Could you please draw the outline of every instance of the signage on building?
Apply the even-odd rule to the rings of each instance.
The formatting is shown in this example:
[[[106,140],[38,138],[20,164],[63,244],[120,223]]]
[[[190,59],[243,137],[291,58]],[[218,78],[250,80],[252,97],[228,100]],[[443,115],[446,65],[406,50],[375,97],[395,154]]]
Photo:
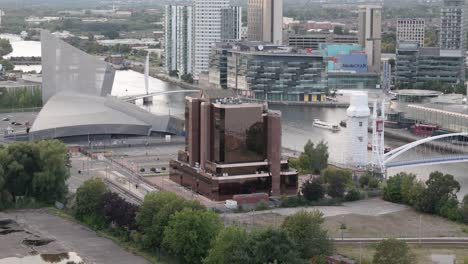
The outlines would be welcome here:
[[[367,55],[363,54],[352,54],[348,55],[344,55],[338,58],[338,62],[335,67],[335,70],[352,71],[359,73],[364,73],[368,72],[368,70]]]

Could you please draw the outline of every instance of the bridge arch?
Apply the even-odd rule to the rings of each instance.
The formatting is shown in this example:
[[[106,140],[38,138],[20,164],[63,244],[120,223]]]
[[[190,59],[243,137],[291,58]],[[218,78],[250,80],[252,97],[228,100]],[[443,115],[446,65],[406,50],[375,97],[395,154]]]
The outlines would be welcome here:
[[[435,136],[426,138],[416,141],[410,143],[397,148],[385,154],[384,155],[384,166],[397,157],[406,152],[416,147],[425,143],[434,141],[440,139],[447,138],[455,136],[468,136],[468,133],[464,132],[460,133],[453,133]]]

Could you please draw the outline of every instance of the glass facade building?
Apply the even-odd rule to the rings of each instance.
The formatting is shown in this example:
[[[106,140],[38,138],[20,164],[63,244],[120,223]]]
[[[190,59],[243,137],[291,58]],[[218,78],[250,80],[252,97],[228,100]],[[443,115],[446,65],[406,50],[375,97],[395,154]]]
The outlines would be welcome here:
[[[372,89],[379,88],[380,82],[380,76],[375,73],[368,73],[334,72],[328,72],[328,85],[329,89],[337,90],[344,89]]]
[[[326,70],[323,56],[315,53],[308,53],[288,47],[261,43],[262,42],[242,42],[230,44],[224,43],[219,45],[212,50],[210,65],[210,81],[213,85],[225,88],[231,88],[237,91],[241,95],[257,99],[271,101],[308,101],[314,95],[321,95],[326,93]]]
[[[298,174],[296,170],[289,168],[288,161],[281,158],[281,113],[268,110],[264,104],[241,103],[237,98],[223,98],[212,101],[202,98],[190,98],[186,99],[186,146],[184,151],[180,151],[177,160],[170,161],[170,179],[207,197],[214,200],[225,200],[239,194],[265,193],[272,195],[296,194],[298,186]]]
[[[400,43],[397,50],[396,63],[396,82],[399,87],[416,88],[424,86],[425,83],[429,81],[438,81],[449,84],[457,84],[464,81],[465,77],[464,58],[455,56],[442,56],[440,48],[419,48],[417,43]]]

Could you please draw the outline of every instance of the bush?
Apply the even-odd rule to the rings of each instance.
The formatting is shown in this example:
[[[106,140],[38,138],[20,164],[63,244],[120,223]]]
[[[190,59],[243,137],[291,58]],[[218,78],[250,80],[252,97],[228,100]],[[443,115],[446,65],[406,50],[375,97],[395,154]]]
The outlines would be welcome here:
[[[345,196],[345,200],[348,201],[356,201],[361,199],[361,195],[359,191],[357,189],[353,188],[354,189],[349,190],[347,194]]]
[[[269,209],[269,208],[268,204],[264,201],[260,201],[260,202],[256,204],[255,209],[256,211],[260,211]]]
[[[302,196],[300,195],[296,195],[298,196],[285,196],[281,197],[281,202],[280,206],[283,207],[293,207],[306,206],[308,203],[306,199]]]
[[[305,199],[309,201],[316,201],[323,198],[325,193],[324,194],[324,189],[320,180],[321,179],[314,179],[313,181],[309,180],[304,183],[301,188],[301,192]]]

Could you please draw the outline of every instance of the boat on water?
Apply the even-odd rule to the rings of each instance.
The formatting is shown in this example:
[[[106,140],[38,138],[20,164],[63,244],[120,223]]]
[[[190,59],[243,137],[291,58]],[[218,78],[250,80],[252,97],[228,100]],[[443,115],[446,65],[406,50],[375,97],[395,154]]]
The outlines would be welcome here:
[[[339,126],[337,125],[332,124],[322,121],[318,119],[314,119],[313,124],[313,126],[320,128],[327,129],[335,132],[340,130]]]

